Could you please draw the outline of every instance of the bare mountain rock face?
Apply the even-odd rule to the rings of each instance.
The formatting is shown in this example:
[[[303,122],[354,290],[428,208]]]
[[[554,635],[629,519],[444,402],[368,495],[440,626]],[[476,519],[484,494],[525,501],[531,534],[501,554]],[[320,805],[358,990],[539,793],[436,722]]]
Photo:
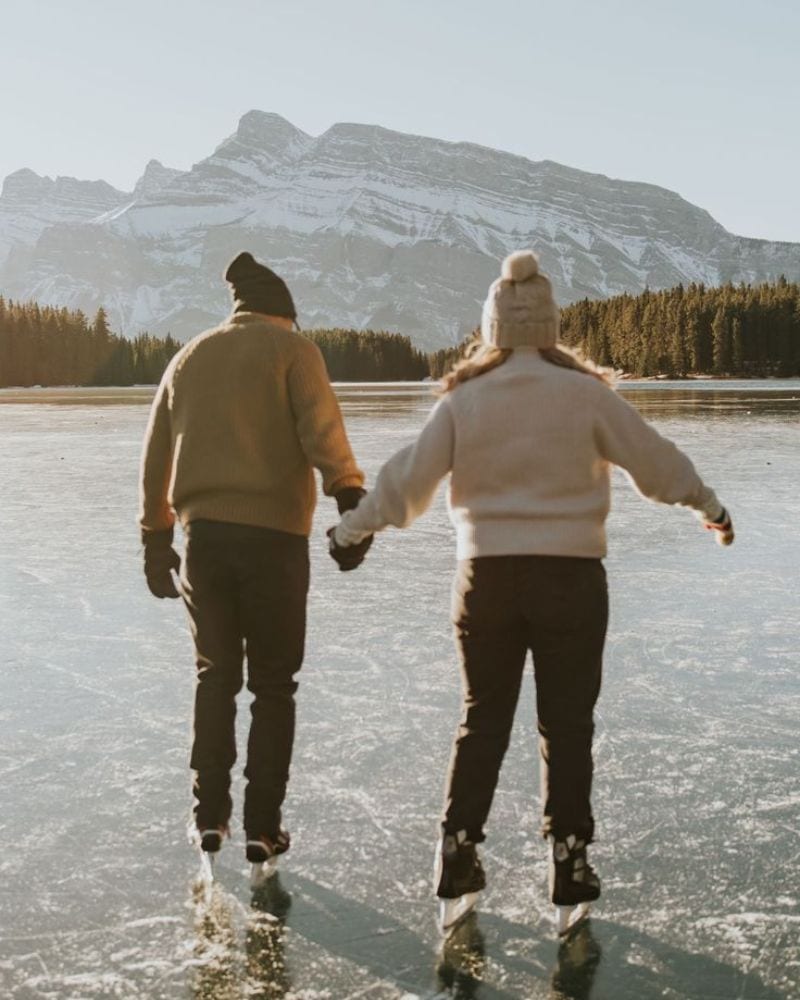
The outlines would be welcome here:
[[[105,305],[113,328],[131,336],[144,329],[185,339],[225,316],[229,302],[221,274],[227,261],[246,248],[288,280],[304,325],[383,329],[407,333],[420,348],[433,349],[456,342],[478,324],[481,301],[502,257],[514,249],[534,247],[562,305],[584,297],[596,298],[695,281],[711,284],[800,277],[800,245],[743,238],[730,234],[706,212],[665,189],[583,172],[548,161],[537,162],[473,144],[445,142],[358,124],[336,124],[318,138],[307,135],[279,116],[252,110],[209,157],[183,173],[151,160],[132,193],[121,192],[100,181],[52,180],[23,169],[7,177],[0,198],[0,292],[8,296],[92,311]]]

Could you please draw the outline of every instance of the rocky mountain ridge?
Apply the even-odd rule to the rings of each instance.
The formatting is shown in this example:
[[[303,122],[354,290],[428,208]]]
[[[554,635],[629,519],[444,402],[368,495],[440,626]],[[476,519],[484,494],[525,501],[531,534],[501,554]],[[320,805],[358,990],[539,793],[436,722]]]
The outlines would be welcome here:
[[[489,148],[398,133],[376,126],[338,123],[318,137],[309,136],[278,115],[251,110],[211,155],[183,172],[151,160],[133,192],[121,192],[102,182],[42,178],[25,169],[6,177],[0,197],[0,293],[91,311],[104,304],[114,328],[131,335],[143,329],[185,338],[218,321],[228,310],[228,296],[220,276],[227,261],[246,248],[283,275],[291,286],[304,327],[331,326],[399,330],[428,350],[457,341],[477,323],[482,299],[505,254],[521,247],[535,247],[562,303],[696,281],[708,284],[800,277],[800,245],[749,239],[730,234],[704,211],[668,190],[647,184],[615,180],[546,161],[537,162]]]

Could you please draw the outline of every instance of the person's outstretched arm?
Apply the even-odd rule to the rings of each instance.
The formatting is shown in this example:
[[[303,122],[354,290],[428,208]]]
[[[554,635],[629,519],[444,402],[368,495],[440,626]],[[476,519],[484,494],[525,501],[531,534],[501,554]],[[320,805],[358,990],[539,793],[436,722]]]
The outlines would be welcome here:
[[[452,416],[447,399],[442,399],[434,408],[416,441],[393,455],[381,468],[373,491],[363,498],[356,509],[345,513],[335,531],[335,543],[342,547],[358,544],[367,536],[388,526],[405,527],[427,510],[441,481],[452,468],[454,441],[454,432]]]
[[[291,364],[288,375],[289,396],[299,440],[310,465],[319,470],[322,476],[324,493],[329,496],[335,496],[345,489],[363,487],[364,475],[357,465],[347,436],[340,408],[329,379],[322,353],[316,345],[304,340],[303,347]]]
[[[175,517],[168,501],[168,492],[172,469],[172,439],[169,406],[169,382],[172,366],[170,365],[162,378],[151,408],[141,456],[139,490],[139,525],[143,532],[160,531],[173,528]]]
[[[605,459],[625,470],[640,493],[649,499],[667,504],[677,504],[690,507],[709,525],[723,524],[727,513],[713,490],[703,482],[690,459],[671,441],[659,434],[634,407],[612,390],[602,390],[601,402],[596,428],[596,438],[599,451]]]

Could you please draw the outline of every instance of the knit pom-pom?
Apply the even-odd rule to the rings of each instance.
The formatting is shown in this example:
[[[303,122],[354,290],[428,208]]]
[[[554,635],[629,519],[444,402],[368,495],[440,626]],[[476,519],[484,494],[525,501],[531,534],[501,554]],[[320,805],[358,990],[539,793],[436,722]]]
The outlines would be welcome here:
[[[504,259],[500,273],[503,279],[518,282],[527,280],[538,274],[538,259],[532,250],[516,251]]]

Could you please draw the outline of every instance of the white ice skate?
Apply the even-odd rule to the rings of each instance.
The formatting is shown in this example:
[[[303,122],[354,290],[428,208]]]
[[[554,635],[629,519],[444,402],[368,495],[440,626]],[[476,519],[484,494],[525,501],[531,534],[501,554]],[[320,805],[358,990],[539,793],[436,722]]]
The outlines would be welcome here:
[[[436,846],[434,869],[434,888],[439,900],[438,925],[441,933],[447,935],[459,925],[474,910],[481,891],[486,886],[485,876],[474,843],[468,840],[465,830],[455,834],[444,834]]]
[[[590,902],[586,902],[574,905],[556,905],[556,916],[555,920],[557,933],[560,938],[566,937],[588,917],[590,912]]]
[[[276,873],[278,866],[278,857],[289,849],[290,839],[288,832],[284,830],[280,830],[277,837],[273,840],[263,836],[257,838],[249,837],[246,843],[246,856],[251,865],[250,876],[250,885],[253,890],[257,889]]]
[[[551,900],[555,907],[555,924],[558,937],[563,938],[568,935],[588,917],[591,903],[600,896],[600,883],[595,871],[588,862],[585,841],[573,835],[569,835],[562,840],[550,837],[551,852],[549,874],[549,885]]]
[[[478,891],[466,893],[454,899],[439,899],[439,929],[444,934],[449,934],[465,920],[474,909],[480,894]]]
[[[190,844],[198,849],[200,857],[200,869],[198,881],[208,894],[213,886],[215,879],[215,861],[222,844],[224,837],[228,835],[227,829],[221,829],[217,828],[201,830],[191,821],[187,829],[187,834]]]
[[[274,856],[262,862],[251,862],[250,871],[250,887],[254,890],[260,887],[277,872],[278,866],[278,857]]]

